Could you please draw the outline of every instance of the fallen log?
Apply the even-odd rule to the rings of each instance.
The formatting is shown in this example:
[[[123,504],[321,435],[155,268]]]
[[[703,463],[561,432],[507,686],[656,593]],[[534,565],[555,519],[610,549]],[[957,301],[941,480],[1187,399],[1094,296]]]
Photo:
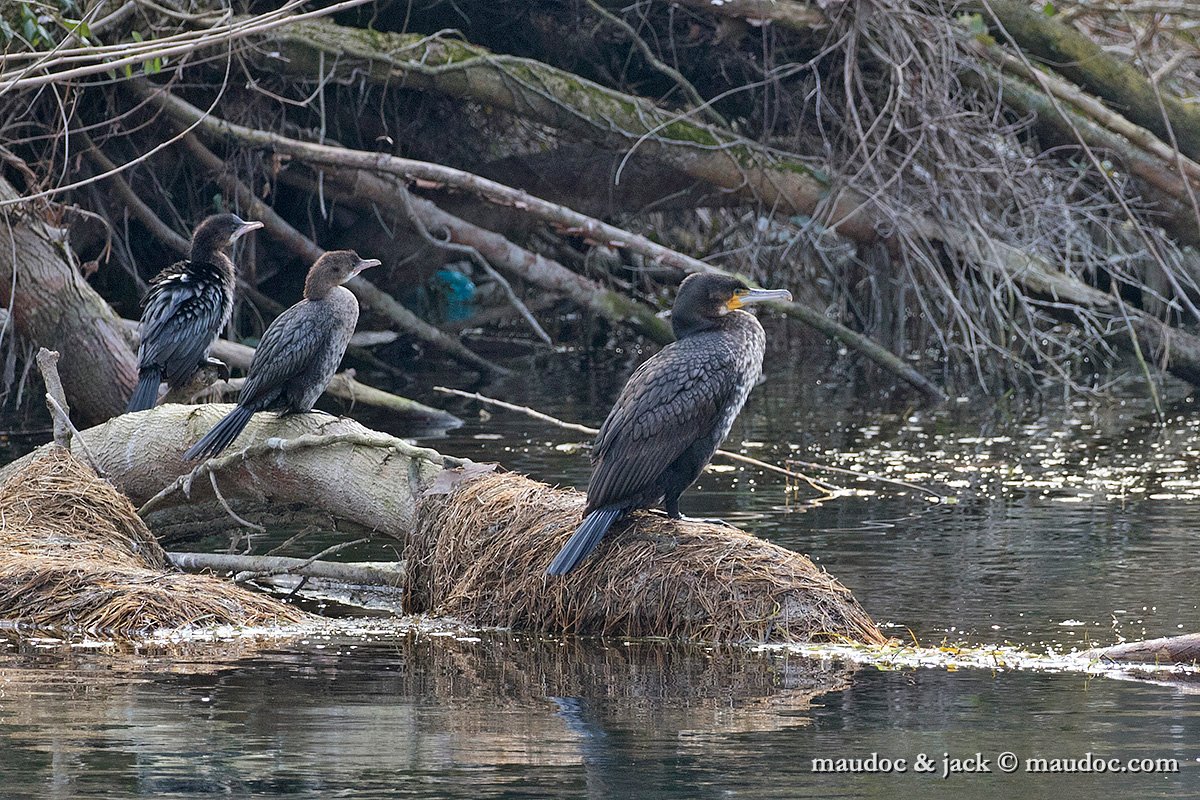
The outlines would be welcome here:
[[[1101,648],[1096,648],[1083,652],[1083,657],[1116,662],[1165,664],[1193,664],[1200,663],[1200,632],[1182,635],[1130,642]]]
[[[232,407],[227,405],[165,406],[122,416],[74,436],[73,447],[84,442],[111,482],[141,507],[140,514],[160,538],[178,539],[238,529],[245,520],[261,526],[319,524],[342,531],[367,531],[400,539],[405,566],[405,612],[438,615],[452,614],[471,623],[558,632],[753,642],[839,640],[879,643],[886,639],[846,588],[803,556],[729,527],[669,520],[653,513],[636,513],[602,544],[598,554],[564,581],[546,577],[544,568],[578,523],[585,496],[422,448],[343,419],[315,413],[282,417],[259,413],[227,453],[196,468],[180,459],[183,451]],[[15,471],[35,455],[0,470],[0,478]]]
[[[967,4],[980,12],[993,28],[1000,27],[1000,36],[1009,35],[1022,48],[1070,80],[1107,101],[1131,121],[1153,132],[1164,141],[1176,141],[1180,150],[1193,160],[1200,160],[1200,111],[1179,98],[1157,88],[1133,65],[1105,52],[1097,42],[1058,19],[1017,0],[989,0]]]

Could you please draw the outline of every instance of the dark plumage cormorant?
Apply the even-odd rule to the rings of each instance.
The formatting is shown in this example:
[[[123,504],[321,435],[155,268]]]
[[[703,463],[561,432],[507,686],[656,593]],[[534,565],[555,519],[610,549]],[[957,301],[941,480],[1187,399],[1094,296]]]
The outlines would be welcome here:
[[[234,264],[226,252],[239,237],[264,225],[260,222],[246,222],[233,214],[226,213],[208,217],[194,231],[188,258],[162,270],[151,282],[151,286],[144,299],[139,350],[139,379],[126,411],[131,412],[152,408],[157,400],[160,382],[165,380],[172,389],[183,386],[207,359],[212,343],[231,316],[236,278]]]
[[[672,310],[672,326],[677,340],[643,363],[630,377],[600,431],[592,452],[593,470],[582,524],[547,568],[550,575],[563,575],[573,570],[598,544],[611,525],[628,511],[655,505],[661,499],[670,518],[681,518],[678,505],[680,494],[695,481],[729,431],[761,372],[766,336],[756,317],[738,309],[745,304],[772,299],[792,299],[786,290],[752,290],[735,278],[695,273],[683,281]]]
[[[353,251],[328,251],[314,263],[307,275],[303,299],[278,316],[264,333],[254,355],[236,407],[185,454],[185,459],[215,456],[225,449],[239,434],[256,411],[274,410],[285,414],[309,412],[327,386],[341,361],[358,320],[359,308],[355,295],[341,285],[365,269],[382,263],[375,259],[362,259]]]

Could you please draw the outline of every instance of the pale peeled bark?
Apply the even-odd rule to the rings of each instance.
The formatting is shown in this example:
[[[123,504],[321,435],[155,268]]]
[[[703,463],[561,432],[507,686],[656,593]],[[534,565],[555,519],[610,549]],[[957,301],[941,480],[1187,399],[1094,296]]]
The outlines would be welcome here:
[[[238,515],[260,524],[304,524],[316,521],[357,528],[401,538],[414,528],[418,498],[443,469],[463,462],[364,427],[350,419],[315,413],[281,417],[273,413],[258,413],[225,454],[232,462],[214,472],[222,496]],[[166,404],[144,412],[123,415],[82,432],[72,443],[73,453],[93,465],[139,508],[199,463],[182,461],[183,452],[235,406],[224,404],[194,406]],[[176,539],[240,528],[240,524],[222,507],[206,474],[193,481],[190,500],[180,489],[142,515],[160,538]],[[0,469],[0,476],[6,476],[32,455]],[[249,443],[252,449],[243,456],[238,454]]]

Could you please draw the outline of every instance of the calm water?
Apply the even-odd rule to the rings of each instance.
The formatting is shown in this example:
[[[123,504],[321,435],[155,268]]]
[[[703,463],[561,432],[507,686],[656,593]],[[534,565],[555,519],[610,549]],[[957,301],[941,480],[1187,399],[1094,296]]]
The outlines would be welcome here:
[[[1195,797],[1200,795],[1200,715],[1193,687],[1180,681],[1119,680],[1066,673],[878,669],[735,647],[531,637],[511,632],[461,630],[438,623],[378,620],[293,639],[121,650],[64,648],[52,642],[0,640],[0,798],[249,796],[346,797],[1003,797],[1040,796]],[[1200,416],[1185,398],[1172,404],[1161,426],[1140,402],[1012,408],[965,401],[935,412],[864,409],[851,370],[781,351],[770,363],[808,363],[807,373],[772,369],[731,436],[730,445],[776,464],[798,459],[875,472],[935,489],[950,499],[936,504],[917,491],[825,473],[812,473],[858,493],[813,504],[813,490],[786,486],[782,478],[720,463],[683,500],[685,514],[718,516],[820,560],[894,635],[926,645],[1010,643],[1035,652],[1200,630],[1194,539],[1200,527]],[[554,483],[583,485],[588,473],[582,436],[498,410],[481,420],[478,405],[422,393],[434,376],[421,376],[407,390],[467,417],[466,427],[424,442],[452,454],[496,461]],[[581,353],[564,352],[519,362],[522,376],[484,391],[577,421],[598,425],[637,354],[594,365]],[[1030,774],[1025,758],[1077,759],[1177,759],[1177,774]],[[867,759],[906,759],[903,774],[814,774],[813,759]],[[981,752],[992,772],[941,777],[943,753],[962,760]],[[996,756],[1014,753],[1022,764],[1014,774],[998,774]],[[384,420],[360,415],[369,424],[407,434]],[[930,758],[931,774],[913,769],[921,754]]]

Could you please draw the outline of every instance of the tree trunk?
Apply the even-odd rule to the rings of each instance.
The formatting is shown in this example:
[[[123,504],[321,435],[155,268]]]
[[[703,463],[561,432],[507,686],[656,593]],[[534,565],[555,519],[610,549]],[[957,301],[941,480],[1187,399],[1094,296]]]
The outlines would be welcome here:
[[[59,369],[66,395],[79,423],[93,424],[123,413],[137,378],[136,359],[119,317],[78,272],[66,243],[39,217],[32,203],[6,207],[0,226],[0,305],[10,306],[17,335],[61,354]],[[22,196],[12,185],[0,177],[0,201],[13,201]]]

